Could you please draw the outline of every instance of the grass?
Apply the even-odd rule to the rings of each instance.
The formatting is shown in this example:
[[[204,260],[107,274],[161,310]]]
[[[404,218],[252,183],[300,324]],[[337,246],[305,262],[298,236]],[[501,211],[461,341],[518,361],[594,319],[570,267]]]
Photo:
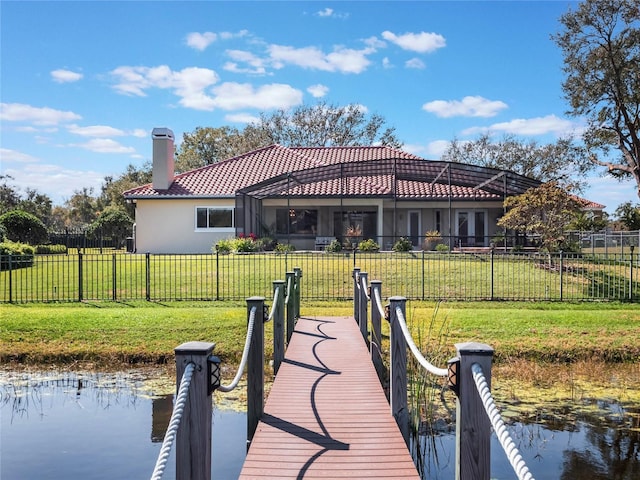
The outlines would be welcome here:
[[[89,364],[101,367],[140,364],[173,363],[173,348],[184,342],[198,340],[216,342],[215,352],[227,363],[237,364],[241,355],[246,332],[246,302],[177,302],[163,303],[141,302],[96,302],[73,304],[16,304],[2,306],[0,325],[0,361],[27,364]],[[636,362],[640,360],[640,309],[635,305],[613,303],[597,304],[536,303],[442,302],[434,316],[436,303],[411,301],[407,305],[406,317],[424,351],[444,350],[443,355],[455,356],[454,343],[472,341],[486,343],[494,347],[497,364],[518,359],[557,362],[574,362],[588,360],[611,362]],[[302,304],[302,315],[353,315],[353,307],[351,302],[317,302]],[[265,345],[267,359],[272,354],[272,326],[265,324]],[[437,335],[418,334],[425,323],[435,331],[444,333]],[[383,324],[383,334],[388,335],[388,328]]]

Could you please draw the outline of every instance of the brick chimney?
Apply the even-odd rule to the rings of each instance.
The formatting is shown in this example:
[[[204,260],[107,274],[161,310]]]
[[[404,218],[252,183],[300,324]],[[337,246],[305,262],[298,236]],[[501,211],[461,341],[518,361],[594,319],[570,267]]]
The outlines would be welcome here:
[[[171,129],[165,128],[154,128],[152,132],[153,149],[152,180],[154,190],[168,190],[172,183],[174,178],[174,155],[175,151],[174,144],[174,135]]]

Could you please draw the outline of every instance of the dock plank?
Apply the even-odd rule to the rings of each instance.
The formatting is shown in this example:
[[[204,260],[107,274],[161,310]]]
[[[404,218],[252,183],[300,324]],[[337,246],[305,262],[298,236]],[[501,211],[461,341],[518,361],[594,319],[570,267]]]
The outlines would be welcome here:
[[[383,390],[379,382],[363,338],[354,319],[350,317],[303,317],[298,320],[291,342],[265,405],[265,414],[259,423],[240,475],[240,480],[281,479],[406,479],[420,478],[391,412]]]

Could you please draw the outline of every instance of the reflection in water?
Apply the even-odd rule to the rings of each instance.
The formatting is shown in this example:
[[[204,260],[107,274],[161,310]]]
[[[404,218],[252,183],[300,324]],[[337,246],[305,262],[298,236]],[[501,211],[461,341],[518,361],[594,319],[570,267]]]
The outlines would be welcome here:
[[[173,395],[166,393],[175,391],[174,380],[163,374],[134,371],[114,374],[95,373],[28,373],[0,372],[0,479],[54,479],[83,480],[125,478],[129,479],[148,478],[153,470],[173,407]],[[238,476],[246,451],[246,414],[214,410],[213,419],[213,453],[214,479],[230,479]],[[165,473],[165,478],[175,477],[175,456],[172,452]]]

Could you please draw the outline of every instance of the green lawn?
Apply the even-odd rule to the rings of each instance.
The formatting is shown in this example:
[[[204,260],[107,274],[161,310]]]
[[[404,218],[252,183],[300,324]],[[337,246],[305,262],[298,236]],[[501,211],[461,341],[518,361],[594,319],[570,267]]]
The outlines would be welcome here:
[[[173,348],[184,342],[197,340],[216,342],[216,352],[225,362],[234,364],[239,361],[246,333],[246,304],[242,302],[174,302],[168,303],[134,302],[127,303],[98,302],[73,304],[37,304],[3,305],[1,310],[0,337],[0,361],[33,364],[51,363],[62,364],[85,362],[103,366],[142,363],[173,363]],[[640,308],[634,305],[611,303],[582,303],[442,302],[437,308],[434,302],[408,301],[406,311],[407,321],[427,356],[430,349],[441,350],[451,357],[455,354],[454,343],[474,341],[490,344],[495,349],[497,362],[517,358],[555,361],[596,360],[634,362],[640,360]],[[350,302],[302,302],[302,315],[352,315],[353,307]],[[272,323],[265,324],[267,359],[272,351]],[[385,324],[383,333],[389,332]]]

